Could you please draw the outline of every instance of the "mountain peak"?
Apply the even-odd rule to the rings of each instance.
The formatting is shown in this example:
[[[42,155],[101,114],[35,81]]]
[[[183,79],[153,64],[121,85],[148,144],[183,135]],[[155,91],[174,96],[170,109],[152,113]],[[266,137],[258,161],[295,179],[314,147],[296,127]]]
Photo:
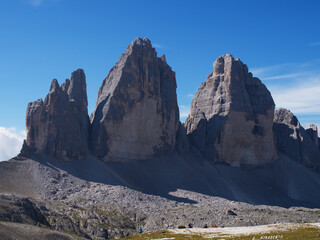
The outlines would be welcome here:
[[[92,126],[91,145],[92,150],[95,156],[105,161],[120,161],[134,159],[145,159],[154,157],[175,150],[176,135],[179,123],[179,115],[177,103],[175,74],[165,60],[165,57],[159,58],[149,39],[145,38],[136,38],[127,48],[125,53],[111,70],[103,82],[99,90],[96,107],[91,117]]]
[[[190,140],[207,159],[211,161],[228,163],[234,165],[256,165],[271,162],[276,158],[276,152],[273,137],[272,126],[273,112],[275,106],[271,94],[260,80],[253,77],[248,71],[247,66],[238,59],[234,59],[232,55],[228,53],[217,58],[213,65],[213,70],[208,76],[205,82],[202,83],[191,103],[191,111],[186,121],[187,132]]]
[[[145,46],[151,46],[151,41],[147,38],[145,38],[137,37],[135,40],[134,39],[130,45]]]
[[[53,79],[50,86],[50,92],[53,92],[59,89],[60,89],[59,83],[58,83],[57,79]]]
[[[131,42],[127,48],[127,52],[133,52],[135,50],[141,51],[142,50],[149,50],[153,49],[154,50],[152,46],[151,41],[147,38],[143,38],[139,37],[137,38]]]
[[[67,79],[60,87],[57,80],[53,79],[50,87],[50,91],[46,97],[44,102],[39,100],[28,104],[26,120],[27,134],[26,140],[21,151],[22,155],[42,154],[49,155],[63,159],[80,159],[86,157],[88,146],[88,134],[89,122],[87,108],[87,100],[85,76],[83,70],[78,70],[72,73],[71,80]]]
[[[223,74],[227,72],[234,72],[239,70],[246,72],[248,71],[247,66],[244,64],[242,62],[239,58],[235,58],[229,53],[225,54],[227,55],[223,55],[217,58],[213,65],[213,70],[212,74],[214,75],[219,74]]]

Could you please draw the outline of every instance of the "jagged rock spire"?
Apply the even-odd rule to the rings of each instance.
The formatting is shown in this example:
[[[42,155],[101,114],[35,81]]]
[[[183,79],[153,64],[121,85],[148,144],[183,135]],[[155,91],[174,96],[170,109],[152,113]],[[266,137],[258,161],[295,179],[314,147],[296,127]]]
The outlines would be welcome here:
[[[187,119],[185,124],[189,138],[196,148],[206,158],[211,161],[228,163],[234,165],[252,165],[268,163],[274,160],[276,153],[272,128],[273,113],[275,105],[270,93],[262,82],[257,78],[253,77],[248,70],[247,66],[238,59],[233,58],[231,54],[227,54],[218,58],[213,65],[213,70],[208,76],[206,82],[202,83],[191,103],[191,111]]]
[[[88,149],[88,133],[89,121],[87,107],[87,99],[85,75],[83,69],[79,69],[71,74],[71,81],[67,79],[60,87],[58,82],[55,78],[51,84],[49,93],[44,100],[40,99],[34,102],[28,104],[26,119],[27,135],[21,154],[23,155],[40,154],[50,155],[58,158],[67,159],[78,159],[86,156]]]
[[[319,148],[319,144],[318,129],[316,125],[313,124],[312,123],[308,129],[306,129],[306,131],[309,135],[317,148]]]
[[[166,62],[165,57],[158,58],[155,50],[152,46],[150,40],[143,38],[137,38],[127,47],[126,51],[120,58],[116,65],[112,68],[99,89],[96,106],[91,118],[92,127],[91,142],[91,148],[93,152],[97,157],[106,161],[118,161],[132,159],[144,159],[154,157],[168,152],[172,152],[175,146],[176,136],[179,124],[179,115],[177,103],[175,74]]]

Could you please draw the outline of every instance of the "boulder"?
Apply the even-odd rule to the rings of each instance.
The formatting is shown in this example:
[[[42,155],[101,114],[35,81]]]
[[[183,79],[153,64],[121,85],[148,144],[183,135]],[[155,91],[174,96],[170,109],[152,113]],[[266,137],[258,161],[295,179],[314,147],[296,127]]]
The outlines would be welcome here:
[[[234,58],[229,54],[218,58],[213,65],[213,70],[208,76],[206,82],[202,83],[191,103],[191,110],[185,124],[189,138],[194,147],[198,149],[207,160],[214,162],[218,162],[230,164],[235,166],[246,165],[256,165],[268,163],[273,161],[277,155],[275,147],[274,138],[272,129],[275,104],[270,93],[263,83],[257,78],[253,77],[246,65],[241,62],[238,58]]]
[[[225,214],[228,215],[233,216],[237,216],[237,214],[233,211],[229,209],[230,210],[226,210]]]
[[[274,132],[276,140],[277,149],[292,159],[310,168],[315,170],[319,169],[320,165],[320,152],[310,136],[307,132],[301,125],[296,116],[290,111],[286,109],[281,108],[276,110],[274,116]]]
[[[44,100],[40,99],[34,102],[29,103],[27,109],[26,120],[27,136],[20,154],[26,156],[33,154],[41,154],[48,155],[67,160],[70,159],[80,159],[86,156],[88,149],[88,138],[89,120],[87,108],[87,104],[86,81],[83,69],[79,69],[71,74],[71,80],[67,79],[60,87],[56,79],[54,79],[51,84],[49,93]]]
[[[159,59],[155,50],[148,39],[137,38],[128,46],[125,53],[123,54],[104,80],[99,90],[95,109],[91,117],[91,149],[95,156],[105,161],[119,161],[135,159],[145,159],[150,158],[174,151],[176,141],[176,137],[179,126],[179,112],[177,103],[175,74],[167,63],[163,54]]]

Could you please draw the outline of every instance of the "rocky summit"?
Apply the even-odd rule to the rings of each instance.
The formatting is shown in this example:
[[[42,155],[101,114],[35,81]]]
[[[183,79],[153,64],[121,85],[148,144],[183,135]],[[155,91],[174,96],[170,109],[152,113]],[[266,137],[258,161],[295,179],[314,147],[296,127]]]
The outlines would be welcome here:
[[[49,93],[44,100],[40,99],[34,102],[29,103],[27,109],[26,120],[27,136],[20,154],[27,156],[37,154],[49,155],[63,159],[80,159],[86,156],[88,149],[88,136],[89,122],[87,106],[87,102],[86,81],[84,72],[81,68],[71,74],[71,80],[67,79],[60,87],[56,79],[54,79],[51,84]]]
[[[316,125],[310,129],[306,131],[301,125],[296,116],[290,111],[286,109],[281,108],[275,111],[274,120],[274,131],[278,150],[286,155],[292,159],[308,167],[316,170],[320,168],[320,152],[317,144],[318,136],[314,134],[317,133]]]
[[[228,54],[218,58],[213,65],[213,70],[208,76],[206,82],[203,82],[192,100],[190,113],[185,124],[190,141],[199,152],[207,159],[212,162],[219,162],[226,163],[237,166],[242,165],[257,165],[272,162],[276,156],[276,151],[272,129],[275,104],[270,93],[265,86],[259,79],[252,76],[246,65],[242,63],[239,59]]]
[[[319,144],[318,129],[316,125],[313,124],[312,123],[308,129],[306,129],[306,131],[309,135],[317,148],[319,148]]]
[[[112,68],[99,89],[97,101],[95,109],[91,117],[92,128],[91,137],[91,148],[95,156],[106,161],[121,161],[131,159],[145,159],[154,157],[164,153],[173,152],[176,141],[176,136],[179,125],[179,112],[177,103],[175,74],[167,63],[164,55],[159,58],[155,50],[148,39],[137,38],[128,46],[126,51],[120,58],[116,65]]]

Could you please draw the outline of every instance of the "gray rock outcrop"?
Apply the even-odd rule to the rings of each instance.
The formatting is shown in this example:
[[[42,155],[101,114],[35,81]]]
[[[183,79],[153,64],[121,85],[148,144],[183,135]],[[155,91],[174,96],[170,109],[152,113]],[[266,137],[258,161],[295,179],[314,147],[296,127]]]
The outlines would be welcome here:
[[[273,133],[272,129],[274,109],[275,105],[271,95],[263,83],[249,72],[247,66],[238,59],[228,54],[218,58],[213,65],[213,70],[208,76],[206,82],[202,83],[191,103],[191,111],[185,123],[188,135],[192,143],[199,152],[207,159],[214,162],[222,162],[237,166],[244,165],[255,165],[267,163],[273,161],[276,156],[276,152]]]
[[[48,222],[43,214],[36,204],[25,197],[18,197],[14,195],[7,194],[1,193],[0,196],[0,221],[4,221],[9,222],[9,221],[21,223],[25,223],[33,225],[41,225],[49,227],[50,226]]]
[[[40,154],[45,154],[64,159],[80,159],[86,156],[88,149],[88,138],[89,120],[87,108],[87,104],[86,81],[83,69],[79,69],[71,74],[71,80],[67,79],[60,87],[56,78],[51,83],[50,91],[44,101],[40,99],[34,102],[29,103],[27,109],[26,120],[27,136],[21,151],[21,155]]]
[[[170,152],[174,150],[176,141],[176,136],[179,126],[179,112],[177,103],[175,74],[167,63],[164,55],[158,58],[155,50],[148,39],[137,38],[127,47],[126,52],[122,55],[117,63],[110,71],[99,90],[95,109],[91,117],[92,128],[91,131],[91,148],[95,156],[105,161],[118,161],[134,159],[146,159]]]
[[[317,126],[313,124],[312,123],[308,129],[306,129],[306,131],[309,135],[317,148],[319,148],[319,144],[318,131]]]
[[[307,132],[301,125],[296,116],[290,111],[286,109],[281,108],[276,110],[274,116],[274,132],[276,140],[277,149],[292,159],[310,168],[317,170],[320,166],[320,152],[313,141],[313,140]]]

